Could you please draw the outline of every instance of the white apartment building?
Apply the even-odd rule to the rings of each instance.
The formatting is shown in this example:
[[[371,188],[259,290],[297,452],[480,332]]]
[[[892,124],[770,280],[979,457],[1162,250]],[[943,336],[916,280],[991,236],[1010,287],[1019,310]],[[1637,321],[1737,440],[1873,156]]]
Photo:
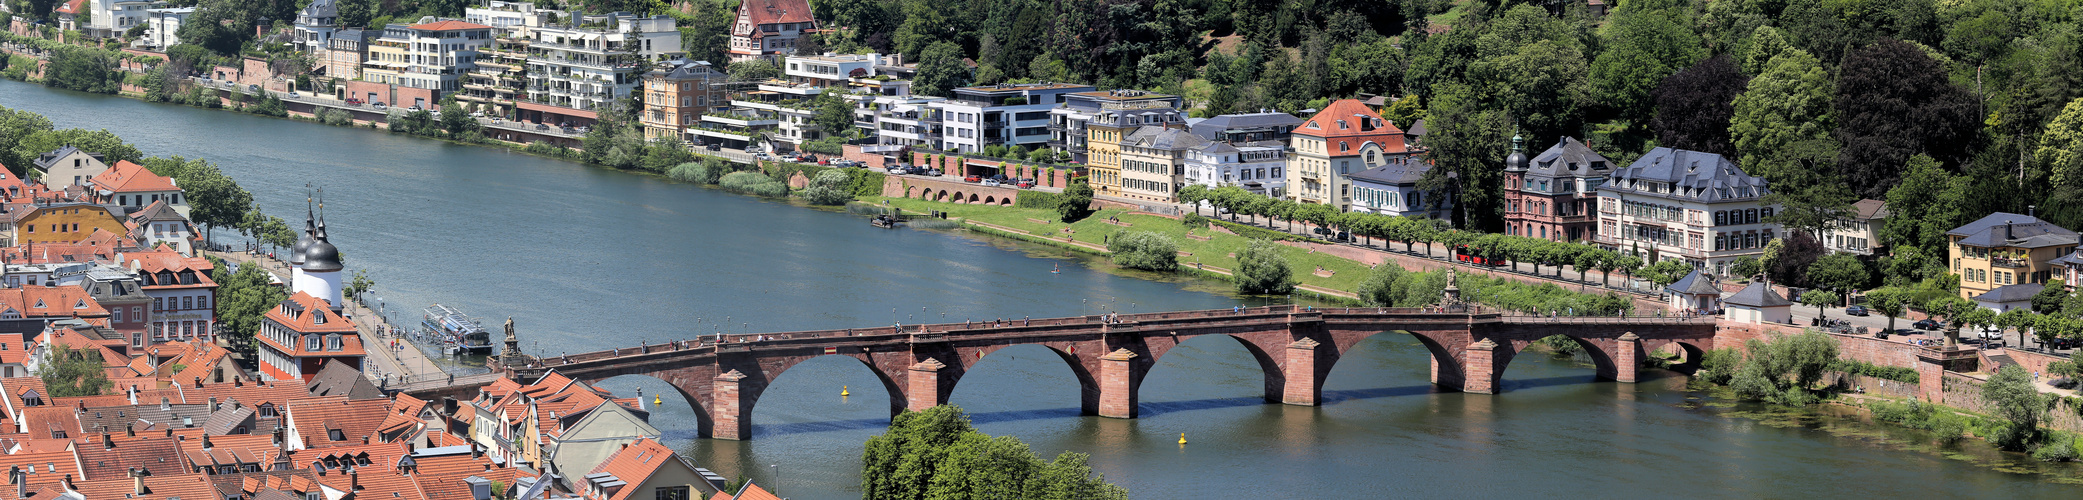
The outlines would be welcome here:
[[[1879,232],[1890,213],[1884,200],[1864,199],[1852,205],[1851,210],[1843,217],[1825,227],[1819,241],[1829,250],[1860,255],[1874,255],[1884,248]]]
[[[480,55],[478,50],[492,42],[492,27],[458,20],[440,20],[410,26],[395,24],[389,25],[382,36],[370,42],[370,59],[364,64],[362,80],[411,88],[436,90],[445,93],[459,90],[464,74],[475,68],[474,62]]]
[[[1284,172],[1286,148],[1278,141],[1267,141],[1240,143],[1211,142],[1186,151],[1184,183],[1202,185],[1211,189],[1231,185],[1240,186],[1253,193],[1278,198],[1284,194],[1285,182]]]
[[[529,99],[549,105],[586,111],[596,111],[631,97],[654,62],[681,52],[680,36],[673,19],[666,16],[640,18],[625,14],[575,16],[564,23],[525,29],[529,41],[528,74],[531,81],[528,88]]]
[[[1083,163],[1088,162],[1089,134],[1085,126],[1095,118],[1108,113],[1119,116],[1138,115],[1138,120],[1156,123],[1167,123],[1185,120],[1185,114],[1178,110],[1182,100],[1176,96],[1134,90],[1118,89],[1106,91],[1076,92],[1064,94],[1063,105],[1050,109],[1049,139],[1046,144],[1060,153],[1066,154],[1072,162]],[[1149,113],[1156,113],[1160,119],[1145,119]]]
[[[499,0],[489,0],[481,6],[466,7],[464,19],[468,22],[490,26],[501,31],[502,36],[520,27],[539,27],[547,23],[549,17],[553,13],[561,15],[561,12],[548,9],[538,9],[533,2],[514,2]]]
[[[1763,180],[1749,175],[1722,155],[1660,147],[1644,155],[1629,166],[1615,171],[1606,183],[1598,188],[1599,228],[1594,239],[1604,248],[1641,257],[1648,263],[1675,258],[1725,276],[1731,263],[1742,256],[1759,256],[1768,242],[1781,235],[1778,225],[1762,222],[1773,215],[1775,207],[1761,201],[1770,191]]]
[[[1367,169],[1347,175],[1352,188],[1350,211],[1395,216],[1446,219],[1451,217],[1452,201],[1450,194],[1420,189],[1419,184],[1432,166],[1429,162],[1406,155],[1387,155],[1379,143],[1368,143],[1361,148],[1361,162]]]
[[[935,149],[943,147],[942,132],[942,111],[938,106],[945,98],[930,96],[859,96],[854,115],[855,126],[870,129],[876,137],[878,144],[898,146],[923,146]]]
[[[89,37],[106,38],[118,36],[135,26],[149,25],[150,12],[151,8],[164,6],[167,2],[148,0],[89,0],[88,10],[89,14],[88,24],[82,28]]]
[[[1178,188],[1184,184],[1187,157],[1191,152],[1205,147],[1209,142],[1186,129],[1160,126],[1143,126],[1126,136],[1120,144],[1121,160],[1121,194],[1127,197],[1152,201],[1169,202],[1176,201]]]
[[[978,152],[988,145],[1017,146],[1030,148],[1046,146],[1051,140],[1051,110],[1067,101],[1067,94],[1097,90],[1089,85],[1055,83],[1005,84],[954,89],[955,98],[938,104],[943,113],[943,141],[947,150],[963,152]]]
[[[299,11],[294,26],[294,45],[306,52],[318,52],[327,48],[334,32],[338,29],[338,17],[337,0],[312,0],[312,2]]]
[[[183,22],[197,11],[198,7],[181,7],[179,8],[155,8],[147,10],[147,21],[148,27],[144,39],[151,48],[163,49],[181,43],[177,33]]]

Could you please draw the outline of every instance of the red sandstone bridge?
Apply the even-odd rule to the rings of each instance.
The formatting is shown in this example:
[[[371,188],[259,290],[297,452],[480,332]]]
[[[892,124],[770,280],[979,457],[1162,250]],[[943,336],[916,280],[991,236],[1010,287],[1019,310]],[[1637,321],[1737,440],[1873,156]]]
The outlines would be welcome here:
[[[1643,355],[1675,344],[1688,362],[1713,348],[1717,324],[1713,317],[1510,317],[1474,308],[1317,308],[1274,306],[1268,307],[1040,319],[1013,322],[910,325],[861,329],[734,335],[544,358],[528,367],[493,367],[511,374],[550,370],[591,384],[620,375],[645,375],[668,382],[696,405],[701,436],[737,440],[751,437],[751,412],[766,387],[789,368],[818,356],[846,356],[862,362],[878,376],[889,395],[892,414],[945,404],[968,368],[996,350],[1019,345],[1041,345],[1068,363],[1082,389],[1083,414],[1132,419],[1138,415],[1138,389],[1147,372],[1172,348],[1194,337],[1224,334],[1242,343],[1264,371],[1264,399],[1270,403],[1317,406],[1325,377],[1344,354],[1368,336],[1391,331],[1409,332],[1432,353],[1432,382],[1446,389],[1494,394],[1510,361],[1533,341],[1560,334],[1579,342],[1594,361],[1598,377],[1631,384]]]

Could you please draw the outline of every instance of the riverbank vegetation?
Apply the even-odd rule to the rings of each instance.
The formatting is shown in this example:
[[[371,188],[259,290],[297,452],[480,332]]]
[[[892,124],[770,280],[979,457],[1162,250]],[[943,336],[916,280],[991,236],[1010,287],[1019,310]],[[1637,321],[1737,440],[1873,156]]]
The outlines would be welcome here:
[[[1177,243],[1165,235],[1148,231],[1136,231],[1114,237],[1107,241],[1107,248],[1114,263],[1125,268],[1165,272],[1177,270]]]
[[[993,437],[976,430],[962,409],[953,405],[941,405],[922,411],[906,411],[895,418],[887,431],[871,438],[864,444],[861,492],[864,500],[944,499],[949,500],[1022,498],[1040,500],[1126,500],[1126,489],[1104,482],[1104,476],[1091,468],[1087,454],[1065,451],[1052,460],[1041,460],[1026,444],[1011,436]]]

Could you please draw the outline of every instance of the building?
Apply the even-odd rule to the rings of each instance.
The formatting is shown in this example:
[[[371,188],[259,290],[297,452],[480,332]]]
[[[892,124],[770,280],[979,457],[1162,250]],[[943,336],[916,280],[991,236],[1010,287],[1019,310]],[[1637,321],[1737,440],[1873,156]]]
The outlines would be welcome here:
[[[294,45],[307,52],[315,52],[327,48],[334,32],[338,29],[339,15],[337,0],[313,0],[298,12],[294,25]]]
[[[2022,283],[2000,286],[1995,289],[1975,296],[1971,299],[1979,306],[1999,314],[2014,309],[2026,309],[2030,310],[2032,298],[2044,289],[2046,285],[2039,283]]]
[[[1068,102],[1069,94],[1097,90],[1089,85],[1054,83],[1035,83],[1031,84],[1005,84],[958,88],[953,90],[954,98],[938,104],[943,113],[943,141],[947,150],[968,153],[980,152],[987,146],[1021,147],[1027,149],[1046,146],[1050,140],[1051,110]]]
[[[1352,190],[1349,211],[1395,216],[1446,219],[1451,218],[1453,200],[1450,194],[1421,189],[1419,183],[1433,166],[1429,162],[1406,155],[1390,155],[1381,150],[1382,143],[1370,142],[1362,146],[1359,162],[1367,169],[1346,176]]]
[[[198,7],[179,7],[177,8],[152,8],[147,11],[147,18],[148,28],[145,40],[150,47],[163,50],[181,43],[177,33],[182,24],[197,11]]]
[[[517,100],[525,98],[530,82],[527,74],[531,42],[525,35],[526,27],[497,28],[494,41],[481,47],[473,68],[465,76],[461,91],[454,95],[461,102],[474,105],[487,115],[505,118],[516,118]]]
[[[1111,90],[1107,91],[1076,92],[1064,94],[1063,105],[1049,110],[1049,138],[1047,145],[1058,152],[1067,155],[1072,163],[1086,163],[1088,159],[1088,146],[1089,134],[1085,127],[1091,119],[1104,113],[1113,113],[1117,115],[1155,113],[1166,115],[1167,119],[1158,123],[1170,123],[1183,119],[1183,114],[1178,110],[1182,100],[1176,96],[1133,90]]]
[[[686,141],[689,128],[697,125],[702,115],[728,102],[727,86],[729,76],[705,61],[691,61],[680,59],[660,63],[643,76],[643,95],[644,109],[641,116],[646,139],[655,140],[667,138]]]
[[[816,22],[812,17],[811,7],[806,0],[747,0],[740,4],[738,14],[731,27],[729,52],[731,63],[754,59],[765,59],[774,60],[775,56],[792,54],[802,36],[816,29]]]
[[[1666,287],[1664,292],[1668,299],[1668,307],[1674,311],[1694,311],[1710,315],[1722,310],[1722,292],[1716,279],[1698,269],[1694,269],[1688,275]]]
[[[549,460],[556,470],[592,470],[607,460],[622,447],[649,436],[660,436],[662,432],[649,425],[645,418],[618,404],[600,404],[589,410],[574,414],[568,413],[548,416],[556,421],[557,433],[549,438],[548,452]],[[7,352],[0,352],[0,358],[4,358]]]
[[[184,218],[189,216],[190,206],[183,195],[183,191],[172,178],[158,175],[138,164],[127,161],[121,161],[91,179],[88,184],[91,189],[89,196],[93,202],[118,206],[127,214],[133,213],[155,203],[163,203]]]
[[[1330,205],[1342,212],[1350,209],[1352,196],[1349,175],[1366,170],[1366,159],[1361,155],[1368,143],[1379,144],[1379,154],[1389,157],[1399,157],[1409,155],[1402,132],[1360,101],[1351,98],[1332,102],[1291,131],[1293,151],[1288,158],[1286,197],[1294,202]]]
[[[86,8],[89,18],[81,30],[88,36],[98,38],[110,38],[122,35],[134,27],[148,25],[149,11],[154,6],[162,6],[165,2],[145,0],[88,0]]]
[[[466,6],[464,20],[473,23],[487,25],[509,34],[520,27],[539,27],[548,23],[552,15],[561,15],[561,12],[548,9],[540,9],[532,2],[515,2],[500,0],[487,0],[480,6]]]
[[[188,340],[212,341],[215,330],[215,291],[219,285],[209,276],[214,267],[206,258],[188,256],[161,245],[152,251],[123,253],[124,264],[136,273],[143,293],[151,298],[150,333],[153,342]]]
[[[2008,285],[2025,284],[2043,284],[2057,272],[2056,260],[2075,253],[2079,240],[2078,233],[2032,216],[1997,212],[1947,232],[1949,269],[1959,277],[1961,297],[1970,299]]]
[[[267,313],[256,336],[260,340],[259,361],[261,375],[274,380],[292,380],[309,381],[328,362],[336,361],[359,370],[366,353],[354,324],[339,313],[342,306],[341,271],[337,248],[330,244],[322,217],[315,222],[307,218],[307,233],[292,250],[301,254],[301,259],[293,260],[292,295]]]
[[[1574,138],[1563,137],[1554,145],[1529,160],[1524,153],[1523,138],[1514,136],[1512,146],[1514,152],[1507,158],[1502,181],[1505,208],[1506,234],[1551,240],[1572,242],[1590,240],[1597,230],[1596,204],[1598,189],[1612,172],[1611,162]]]
[[[1646,154],[1629,166],[1615,171],[1606,183],[1598,187],[1599,225],[1593,239],[1606,249],[1633,254],[1649,262],[1680,258],[1697,268],[1711,269],[1715,275],[1728,275],[1728,267],[1739,257],[1761,255],[1766,245],[1778,236],[1779,226],[1763,221],[1773,215],[1775,207],[1762,201],[1771,192],[1762,179],[1748,175],[1722,155],[1660,147]]]
[[[51,14],[55,18],[58,29],[65,31],[80,30],[87,27],[79,21],[81,16],[91,16],[89,4],[89,0],[69,0],[59,3],[51,8]]]
[[[706,499],[720,493],[720,485],[713,483],[688,461],[669,448],[649,437],[620,447],[614,455],[581,477],[573,491],[590,500]]]
[[[1823,245],[1833,251],[1865,256],[1878,254],[1883,250],[1882,240],[1879,233],[1890,213],[1884,200],[1865,199],[1853,204],[1850,211],[1841,218],[1826,226],[1820,239]]]
[[[114,330],[120,338],[128,339],[131,348],[140,348],[148,344],[150,339],[151,311],[147,308],[152,298],[143,291],[140,280],[126,268],[99,264],[85,264],[65,269],[53,275],[52,280],[60,287],[76,287],[84,291],[89,299],[100,305],[110,313],[105,326]]]
[[[817,110],[810,103],[824,91],[824,87],[807,84],[791,83],[780,78],[757,83],[754,90],[741,93],[731,101],[733,109],[719,114],[717,123],[727,125],[722,130],[744,130],[750,132],[744,135],[752,142],[761,142],[750,138],[756,137],[765,138],[766,142],[797,146],[804,141],[817,140],[825,137],[825,131],[812,120]],[[703,122],[710,122],[709,117],[704,115]]]
[[[1275,141],[1283,145],[1289,144],[1294,130],[1303,124],[1303,119],[1285,113],[1262,111],[1257,113],[1231,114],[1220,115],[1192,122],[1189,127],[1196,134],[1210,141],[1236,143]]]
[[[883,60],[880,54],[827,54],[820,55],[790,55],[783,58],[781,69],[784,76],[790,83],[824,87],[846,88],[856,80],[875,76]]]
[[[49,190],[60,191],[73,186],[83,185],[109,168],[102,154],[83,151],[71,146],[66,146],[40,156],[32,161],[37,176]]]
[[[643,18],[623,13],[597,15],[571,15],[561,24],[546,25],[522,31],[528,39],[528,99],[534,103],[580,111],[598,112],[636,95],[638,85],[653,63],[665,55],[681,53],[680,35],[672,18],[663,15]]]
[[[360,82],[374,85],[350,85],[348,98],[365,98],[369,102],[386,102],[393,106],[416,106],[424,110],[437,105],[442,95],[460,90],[464,75],[472,69],[482,47],[492,44],[492,27],[458,20],[441,20],[414,25],[391,24],[376,38],[368,42],[368,59],[362,67]],[[398,89],[420,89],[420,92],[398,92]],[[390,92],[379,92],[380,86],[389,86]]]
[[[857,100],[854,115],[855,126],[871,128],[882,151],[891,152],[900,148],[895,146],[920,146],[937,150],[943,147],[943,114],[937,106],[945,97],[908,95],[902,96],[884,96],[876,95]],[[866,146],[873,149],[879,146]]]
[[[123,222],[124,218],[117,213],[120,209],[110,206],[80,202],[67,202],[27,205],[17,205],[9,207],[5,215],[8,222],[7,246],[30,244],[53,244],[78,242],[89,237],[98,230],[117,235],[124,235],[130,232]]]
[[[320,66],[313,71],[341,80],[356,80],[360,78],[361,67],[369,58],[368,48],[370,40],[382,34],[382,30],[364,30],[356,28],[349,28],[333,31],[324,49],[313,54]],[[338,93],[337,98],[362,98],[346,94],[346,85],[334,86]]]
[[[1788,324],[1792,323],[1792,302],[1772,290],[1768,282],[1758,281],[1750,284],[1740,291],[1723,300],[1724,310],[1724,319],[1738,322]]]
[[[1284,193],[1285,181],[1284,171],[1286,148],[1281,143],[1273,141],[1228,143],[1209,140],[1200,147],[1187,152],[1183,183],[1201,185],[1212,188],[1230,185],[1241,186],[1251,193],[1278,198]]]
[[[1121,196],[1141,200],[1164,202],[1176,202],[1178,188],[1184,184],[1187,157],[1191,151],[1197,150],[1210,143],[1182,128],[1146,125],[1138,128],[1120,143],[1121,157]]]

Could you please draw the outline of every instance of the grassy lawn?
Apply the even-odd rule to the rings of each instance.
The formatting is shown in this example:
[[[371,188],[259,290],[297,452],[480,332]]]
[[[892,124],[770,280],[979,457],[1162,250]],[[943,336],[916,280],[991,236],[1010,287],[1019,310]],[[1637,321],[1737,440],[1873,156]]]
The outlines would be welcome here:
[[[1247,246],[1250,239],[1206,228],[1189,229],[1176,220],[1152,215],[1131,214],[1121,209],[1106,209],[1070,226],[1077,241],[1099,243],[1114,235],[1135,231],[1152,231],[1169,236],[1181,250],[1193,255],[1178,257],[1181,266],[1190,266],[1197,262],[1233,270],[1238,263],[1231,255]],[[958,204],[899,198],[863,197],[859,201],[880,205],[885,203],[908,211],[924,213],[929,210],[945,211],[952,217],[1017,229],[1040,237],[1061,238],[1064,227],[1054,210]],[[1300,283],[1352,292],[1371,270],[1358,262],[1297,248],[1282,246]],[[1317,276],[1313,271],[1319,267],[1336,273],[1329,277]],[[1133,227],[1125,227],[1107,222],[1111,216]]]

